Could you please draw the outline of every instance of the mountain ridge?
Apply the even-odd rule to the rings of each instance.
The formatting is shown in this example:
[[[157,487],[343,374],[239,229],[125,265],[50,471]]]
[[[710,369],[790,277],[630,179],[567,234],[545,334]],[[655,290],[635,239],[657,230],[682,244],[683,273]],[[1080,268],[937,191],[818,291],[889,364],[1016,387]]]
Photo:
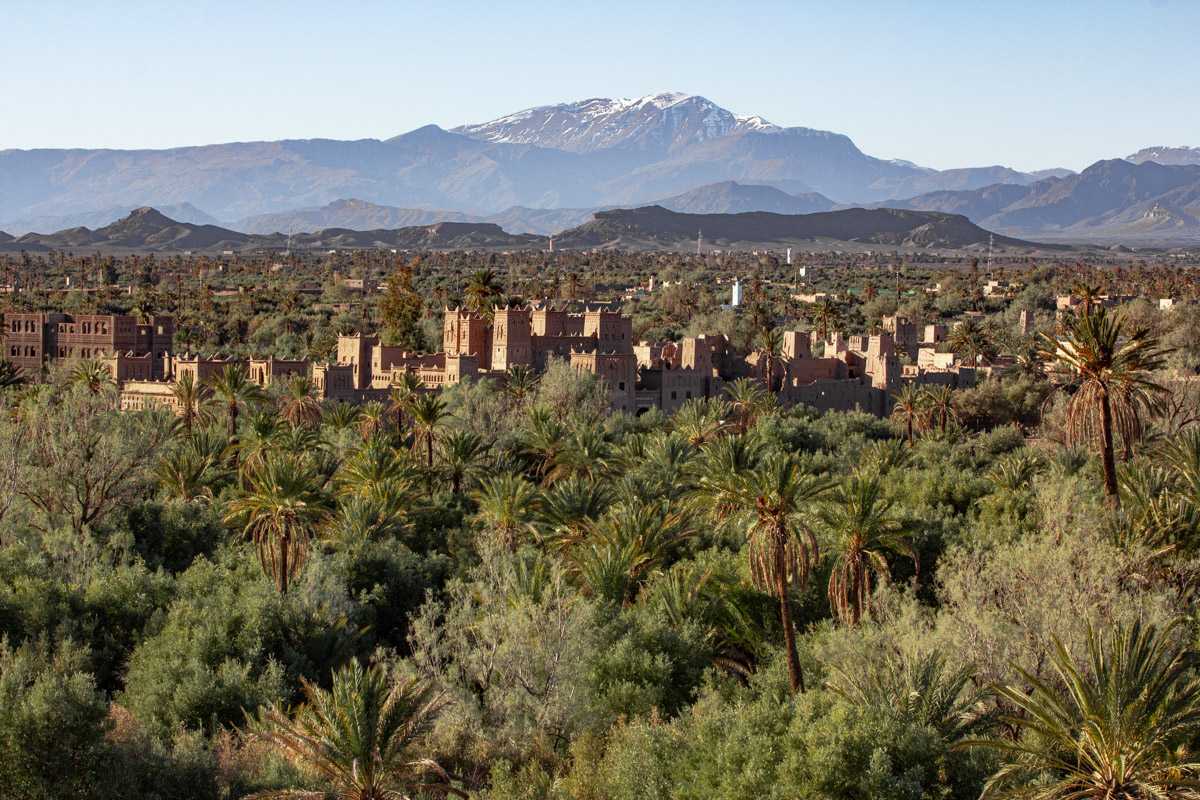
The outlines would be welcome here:
[[[359,198],[378,204],[409,208],[446,209],[473,215],[495,214],[515,206],[534,208],[587,208],[644,203],[722,181],[772,185],[788,193],[817,192],[839,203],[877,202],[936,189],[974,189],[1000,180],[1033,182],[1035,174],[981,168],[941,171],[868,156],[843,134],[800,127],[782,128],[754,115],[734,114],[701,96],[666,93],[632,101],[590,100],[525,110],[562,119],[535,137],[522,113],[448,130],[429,124],[387,139],[332,140],[320,138],[214,144],[160,150],[54,149],[0,151],[0,221],[56,217],[116,208],[190,203],[223,221],[298,208],[317,207],[344,198]],[[584,121],[585,106],[595,112]]]

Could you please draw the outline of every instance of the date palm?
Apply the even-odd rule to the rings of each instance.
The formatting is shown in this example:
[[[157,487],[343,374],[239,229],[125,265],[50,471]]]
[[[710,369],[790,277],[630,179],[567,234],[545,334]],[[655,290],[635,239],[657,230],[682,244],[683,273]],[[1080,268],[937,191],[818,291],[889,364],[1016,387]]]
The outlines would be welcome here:
[[[793,693],[805,691],[804,678],[796,647],[789,592],[792,586],[804,590],[819,560],[819,547],[809,522],[813,508],[829,489],[829,483],[802,470],[793,456],[772,453],[747,471],[708,475],[699,482],[698,492],[716,506],[734,509],[745,516],[749,547],[750,571],[753,583],[759,588],[772,593],[777,599],[787,661],[790,685]]]
[[[840,315],[836,306],[830,298],[826,297],[816,306],[813,312],[814,319],[817,325],[820,335],[823,340],[827,340],[831,330],[836,328],[839,322]]]
[[[456,496],[461,495],[464,482],[473,480],[482,468],[484,459],[490,447],[489,443],[479,434],[469,431],[453,431],[441,439],[437,450],[446,475],[450,483],[452,493]]]
[[[539,493],[537,487],[522,477],[511,473],[502,474],[482,480],[475,496],[478,507],[478,517],[507,549],[515,550],[521,532],[531,530],[539,505]]]
[[[234,364],[228,364],[212,378],[211,387],[214,395],[219,403],[224,406],[226,413],[228,437],[235,469],[237,464],[238,428],[239,416],[242,410],[263,402],[264,395],[260,387],[251,380],[242,366]]]
[[[912,383],[905,383],[893,396],[893,404],[891,416],[904,426],[905,437],[910,447],[915,444],[915,432],[924,425],[926,396]]]
[[[306,376],[294,375],[287,381],[280,405],[280,415],[294,427],[314,427],[320,423],[322,415],[322,406],[316,395],[315,387],[312,380]]]
[[[194,373],[186,372],[179,376],[171,385],[171,393],[175,401],[183,430],[187,435],[191,433],[196,424],[207,424],[211,419],[208,403],[211,398],[211,391],[205,386],[195,380]]]
[[[420,679],[392,679],[380,664],[363,668],[356,659],[334,673],[329,691],[302,679],[304,702],[292,715],[276,704],[266,708],[248,723],[250,737],[268,744],[286,759],[327,783],[340,800],[400,800],[426,791],[467,796],[449,784],[447,773],[422,753],[422,741],[445,702],[441,695]],[[281,790],[264,792],[251,796],[257,800],[322,800],[328,795],[322,791]]]
[[[986,360],[992,352],[992,344],[987,332],[979,322],[972,318],[968,318],[959,322],[951,332],[948,338],[948,344],[953,352],[966,360],[971,367],[977,366],[981,358]]]
[[[1200,765],[1192,750],[1200,732],[1200,679],[1196,675],[1197,657],[1174,626],[1161,630],[1151,625],[1135,624],[1115,627],[1106,636],[1090,630],[1086,658],[1077,661],[1057,639],[1050,659],[1057,679],[1050,682],[1017,668],[1021,684],[1001,686],[996,693],[1014,711],[1000,720],[1021,733],[1017,740],[999,739],[969,742],[998,751],[1005,763],[984,786],[983,800],[1142,800],[1149,798],[1200,799]]]
[[[406,415],[409,404],[421,391],[423,387],[423,381],[414,373],[406,370],[394,377],[389,393],[389,399],[392,410],[396,417],[399,436],[403,436],[407,424]]]
[[[930,425],[936,423],[940,432],[944,434],[950,421],[958,421],[957,412],[954,405],[954,390],[948,385],[933,385],[925,387],[923,394],[923,403]]]
[[[739,434],[747,432],[760,417],[770,412],[775,406],[775,397],[766,391],[760,383],[742,377],[728,385],[725,390]]]
[[[408,405],[408,410],[413,424],[414,432],[413,449],[424,446],[426,453],[427,485],[428,493],[432,496],[433,486],[434,456],[436,438],[440,428],[448,416],[445,401],[435,394],[418,394],[412,397]]]
[[[774,392],[778,368],[782,365],[783,357],[783,335],[779,329],[770,327],[763,327],[755,338],[755,352],[762,367],[763,385],[768,392]]]
[[[904,554],[912,558],[915,568],[918,564],[917,554],[905,534],[904,526],[892,513],[892,501],[885,496],[882,478],[877,474],[868,472],[852,475],[837,486],[829,502],[821,509],[820,517],[833,538],[834,562],[827,589],[831,609],[840,621],[851,626],[857,625],[869,611],[870,601],[876,587],[890,582],[891,574],[887,554]]]
[[[698,447],[717,438],[727,430],[731,407],[728,402],[720,398],[699,398],[686,401],[676,412],[671,420],[674,430],[681,434],[690,445]]]
[[[536,390],[538,382],[538,376],[531,366],[523,364],[518,364],[509,368],[506,374],[504,387],[506,392],[518,405],[524,403],[526,399],[532,396]]]
[[[80,360],[72,369],[69,378],[72,385],[85,387],[92,394],[98,394],[106,388],[114,384],[112,373],[108,366],[101,361],[93,359]]]
[[[465,305],[468,310],[477,313],[487,313],[491,308],[494,302],[501,294],[501,289],[495,273],[488,268],[474,271],[469,277],[464,292]]]
[[[1067,432],[1069,444],[1092,442],[1101,456],[1105,493],[1110,504],[1116,507],[1120,504],[1114,453],[1114,439],[1118,434],[1127,442],[1133,442],[1141,433],[1144,418],[1166,390],[1153,379],[1153,371],[1164,366],[1163,354],[1156,340],[1146,328],[1129,329],[1121,316],[1111,316],[1101,307],[1079,316],[1058,336],[1042,336],[1041,359],[1067,372],[1074,391],[1067,404]]]
[[[285,594],[291,581],[300,573],[307,558],[310,538],[328,516],[326,500],[320,488],[321,482],[312,469],[302,458],[273,454],[246,474],[246,488],[230,501],[224,518],[227,524],[239,525],[256,547],[259,560],[265,573],[273,579],[279,592]]]

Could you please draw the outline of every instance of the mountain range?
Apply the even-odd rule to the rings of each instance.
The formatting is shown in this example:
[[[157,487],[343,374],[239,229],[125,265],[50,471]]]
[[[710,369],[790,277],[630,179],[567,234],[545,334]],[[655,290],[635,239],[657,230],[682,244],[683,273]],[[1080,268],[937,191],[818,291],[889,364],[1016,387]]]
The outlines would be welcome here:
[[[686,214],[656,206],[596,212],[591,220],[561,232],[554,238],[556,248],[604,248],[653,249],[689,247],[701,230],[710,244],[723,248],[812,243],[822,241],[919,248],[974,248],[993,242],[1003,247],[1039,247],[1032,244],[1005,237],[996,238],[961,215],[909,210],[858,208],[808,214],[753,212],[733,214]],[[169,252],[190,251],[227,251],[294,248],[491,249],[545,249],[550,245],[547,236],[508,233],[495,223],[451,221],[389,229],[358,231],[335,227],[300,233],[247,234],[215,226],[174,221],[153,208],[138,208],[121,220],[94,230],[82,226],[50,234],[30,233],[16,238],[0,232],[0,251],[75,249]]]
[[[260,234],[339,227],[361,230],[431,224],[446,221],[495,223],[509,231],[550,235],[586,222],[596,211],[608,210],[613,207],[541,209],[517,206],[490,215],[474,215],[458,211],[391,207],[354,199],[335,201],[324,206],[249,217],[232,224],[232,228],[243,232]],[[649,204],[684,213],[740,213],[752,211],[767,211],[784,214],[802,214],[833,209],[836,204],[818,193],[793,195],[770,186],[741,184],[733,180],[699,187],[679,195],[653,200]]]
[[[530,109],[489,122],[446,130],[431,124],[392,138],[345,141],[323,139],[245,142],[156,150],[0,150],[0,223],[84,214],[106,209],[190,204],[216,219],[231,221],[257,215],[313,207],[348,198],[401,208],[448,209],[474,215],[494,214],[515,206],[538,208],[588,208],[635,205],[681,194],[703,185],[728,181],[770,186],[795,195],[816,192],[838,203],[859,203],[907,197],[942,189],[970,190],[998,182],[1033,183],[1043,175],[993,167],[940,171],[863,154],[845,135],[800,127],[780,127],[755,116],[738,116],[697,95],[670,93],[629,100],[597,99]]]
[[[1154,243],[1200,243],[1200,164],[1167,165],[1145,157],[1139,161],[1118,159],[1099,161],[1076,175],[1049,178],[1029,185],[995,185],[971,191],[940,191],[888,203],[891,207],[962,214],[989,230],[1046,241]]]

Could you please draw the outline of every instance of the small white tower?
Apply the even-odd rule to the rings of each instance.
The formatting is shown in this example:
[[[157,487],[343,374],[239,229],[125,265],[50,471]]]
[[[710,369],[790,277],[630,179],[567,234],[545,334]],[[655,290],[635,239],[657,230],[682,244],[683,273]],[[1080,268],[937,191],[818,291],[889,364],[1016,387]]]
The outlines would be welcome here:
[[[742,301],[742,288],[739,279],[735,277],[735,280],[732,286],[731,293],[731,306],[736,307],[740,306]]]

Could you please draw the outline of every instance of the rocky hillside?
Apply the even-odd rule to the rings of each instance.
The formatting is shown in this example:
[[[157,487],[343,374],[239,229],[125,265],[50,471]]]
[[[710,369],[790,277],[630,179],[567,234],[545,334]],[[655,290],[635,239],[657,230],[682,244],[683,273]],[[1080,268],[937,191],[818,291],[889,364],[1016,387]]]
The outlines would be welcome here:
[[[895,203],[901,207],[963,214],[984,227],[1017,236],[1077,241],[1184,242],[1200,240],[1200,165],[1166,166],[1148,159],[1136,164],[1128,160],[1116,159],[1098,162],[1077,175],[1040,181],[1028,187],[994,186],[975,191],[931,193]]]
[[[94,230],[85,227],[69,229],[50,234],[27,234],[0,244],[4,250],[40,250],[86,248],[105,250],[163,252],[245,250],[291,246],[309,248],[362,248],[389,247],[401,249],[504,249],[545,246],[544,237],[529,235],[510,235],[494,224],[445,222],[428,225],[366,231],[331,228],[289,236],[285,234],[251,235],[214,226],[176,222],[152,208],[140,208],[116,223]]]
[[[957,248],[987,246],[990,234],[960,215],[892,209],[851,209],[802,215],[787,215],[758,212],[739,214],[683,214],[656,206],[636,209],[598,212],[593,220],[556,237],[556,246],[575,248],[691,248],[699,233],[710,246],[728,247],[811,242],[817,240],[831,240],[898,247]],[[1002,247],[1034,247],[1030,243],[995,236],[995,245]]]

